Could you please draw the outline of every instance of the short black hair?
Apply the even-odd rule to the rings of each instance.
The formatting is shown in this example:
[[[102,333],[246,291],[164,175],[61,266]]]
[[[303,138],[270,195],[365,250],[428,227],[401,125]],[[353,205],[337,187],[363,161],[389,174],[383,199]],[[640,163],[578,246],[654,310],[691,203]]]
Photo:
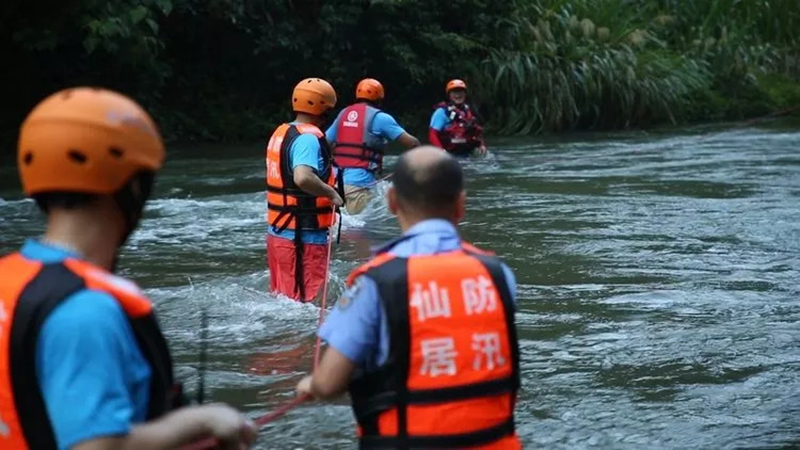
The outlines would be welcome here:
[[[38,206],[42,211],[47,212],[53,207],[70,210],[79,209],[95,202],[100,198],[97,195],[71,192],[48,192],[34,195],[33,198]]]
[[[408,205],[419,208],[429,214],[444,213],[450,213],[449,209],[454,205],[464,189],[464,177],[462,168],[459,162],[449,155],[434,162],[425,167],[412,167],[406,154],[400,157],[393,176],[393,184],[399,200]]]

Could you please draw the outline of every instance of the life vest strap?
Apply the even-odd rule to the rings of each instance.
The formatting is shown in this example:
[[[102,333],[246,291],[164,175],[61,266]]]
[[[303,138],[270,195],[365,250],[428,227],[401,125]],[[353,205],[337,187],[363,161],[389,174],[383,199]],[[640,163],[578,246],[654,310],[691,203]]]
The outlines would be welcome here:
[[[510,393],[517,389],[517,384],[514,375],[489,381],[445,388],[408,391],[408,405],[423,405],[433,403],[444,403]],[[379,393],[364,401],[359,403],[359,418],[367,420],[373,415],[378,414],[393,407],[397,401],[397,393],[391,391]]]
[[[62,264],[45,264],[35,278],[25,288],[20,295],[11,326],[9,349],[11,366],[10,376],[13,393],[24,436],[31,449],[56,448],[55,436],[47,412],[42,391],[38,381],[35,358],[39,334],[45,321],[53,310],[71,295],[85,288],[84,280],[74,274]]]
[[[305,207],[294,205],[277,205],[268,203],[268,209],[275,211],[286,213],[292,213],[296,215],[314,215],[323,213],[327,213],[331,212],[331,207]]]
[[[316,216],[321,213],[331,212],[331,208],[303,208],[295,206],[281,206],[268,204],[269,209],[280,212],[273,222],[275,223],[270,224],[275,232],[279,233],[287,229],[294,218],[297,226],[294,230],[297,236],[300,230],[318,231],[327,230],[328,228],[320,228],[302,227],[298,220],[301,217]],[[283,225],[277,225],[281,223]]]
[[[424,390],[411,390],[408,394],[408,403],[411,404],[443,403],[514,392],[515,388],[514,378],[510,376],[504,378],[478,383],[454,387]]]
[[[363,153],[358,155],[337,155],[337,158],[350,158],[358,160],[366,161],[378,164],[382,162],[382,155],[373,156],[369,156]],[[342,168],[350,168],[345,166]]]
[[[298,197],[303,196],[313,197],[304,191],[298,188],[279,187],[267,184],[266,188],[267,192],[276,193],[281,194],[287,196],[294,196]]]
[[[517,382],[513,375],[504,378],[478,383],[452,387],[426,390],[409,390],[407,396],[407,405],[420,405],[436,403],[444,403],[511,393],[517,390]],[[393,391],[383,391],[359,403],[357,409],[357,419],[359,423],[368,423],[381,413],[396,406],[398,394]],[[370,434],[367,430],[366,434]]]
[[[342,166],[341,160],[352,159],[359,161],[365,161],[379,165],[381,165],[385,154],[384,150],[369,146],[365,143],[337,143],[334,152],[334,158],[340,160],[339,166]],[[345,153],[341,151],[337,152],[338,147],[358,148],[362,150],[361,153]],[[346,164],[342,168],[349,168]]]
[[[335,147],[351,147],[360,148],[366,151],[383,155],[385,154],[385,150],[367,145],[366,143],[357,143],[337,142]],[[348,155],[338,155],[341,156],[350,156]],[[334,148],[334,154],[336,154]]]
[[[497,425],[468,433],[445,435],[406,436],[402,439],[396,436],[361,436],[359,449],[421,449],[444,448],[464,448],[489,444],[514,433],[515,427],[513,417]]]

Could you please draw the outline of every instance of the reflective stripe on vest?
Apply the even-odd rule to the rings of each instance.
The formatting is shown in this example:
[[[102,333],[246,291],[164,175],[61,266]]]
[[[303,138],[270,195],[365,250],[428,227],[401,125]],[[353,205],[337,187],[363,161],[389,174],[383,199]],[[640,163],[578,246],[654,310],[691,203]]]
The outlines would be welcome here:
[[[36,347],[40,330],[50,313],[72,294],[84,289],[91,289],[105,292],[115,298],[125,313],[131,325],[142,353],[151,368],[150,392],[147,419],[152,419],[181,404],[181,389],[173,383],[172,364],[166,342],[152,313],[152,305],[141,293],[136,285],[83,261],[68,259],[61,263],[45,264],[24,258],[21,254],[16,253],[0,259],[0,273],[4,274],[0,284],[0,366],[0,448],[49,450],[56,448],[55,438],[38,381],[35,361]]]
[[[354,411],[359,424],[361,448],[459,448],[477,446],[484,448],[521,448],[514,431],[513,410],[519,383],[519,354],[514,323],[514,304],[499,260],[466,245],[463,249],[442,254],[397,258],[385,253],[353,272],[347,280],[350,285],[360,275],[369,277],[376,282],[389,325],[390,353],[385,365],[354,380],[349,387]]]
[[[289,150],[292,143],[300,134],[311,133],[319,139],[324,169],[318,176],[329,186],[334,187],[336,182],[329,148],[322,132],[316,126],[309,124],[282,124],[271,136],[266,149],[266,178],[268,213],[268,223],[278,232],[286,229],[297,230],[327,230],[333,222],[332,204],[327,197],[316,197],[300,189],[294,182],[289,159]]]
[[[365,103],[357,103],[346,108],[340,114],[337,129],[337,137],[334,152],[335,159],[337,166],[344,168],[359,168],[380,170],[384,152],[383,148],[385,144],[383,140],[369,132],[374,118],[380,110]]]

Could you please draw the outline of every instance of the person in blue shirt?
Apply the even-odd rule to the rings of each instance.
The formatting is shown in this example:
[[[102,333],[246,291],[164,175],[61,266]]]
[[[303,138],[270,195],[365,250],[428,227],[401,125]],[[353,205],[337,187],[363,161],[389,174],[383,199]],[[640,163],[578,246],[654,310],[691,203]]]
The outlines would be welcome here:
[[[409,286],[411,281],[394,279],[397,265],[380,272],[389,277],[388,281],[370,270],[384,267],[385,261],[393,259],[452,254],[462,250],[468,255],[485,254],[463,242],[459,236],[456,225],[465,215],[465,194],[463,190],[463,171],[453,157],[434,147],[421,147],[401,155],[395,171],[394,185],[387,192],[387,200],[391,211],[396,215],[402,231],[402,236],[380,247],[376,259],[354,272],[349,279],[350,285],[319,331],[319,336],[329,345],[313,374],[303,378],[297,385],[298,394],[327,399],[337,396],[351,386],[351,396],[363,385],[361,380],[371,377],[392,376],[384,367],[398,362],[388,360],[392,346],[399,344],[395,341],[397,320],[409,320],[389,315],[382,293],[394,295],[410,295],[408,299],[393,296],[391,305],[408,300],[410,313],[415,315],[420,301],[413,293],[397,294],[401,286]],[[484,256],[495,262],[498,274],[495,285],[507,303],[508,313],[513,318],[516,283],[513,273],[506,265],[489,256]],[[443,307],[439,305],[439,312],[446,311],[448,317],[461,301],[465,301],[458,289],[443,296],[448,303]],[[452,279],[451,269],[444,264],[438,273],[427,274],[435,279],[440,279],[442,286]],[[456,319],[453,323],[435,325],[436,329],[451,329],[457,332],[460,322]],[[508,340],[511,346],[516,346],[516,335]],[[409,344],[406,340],[397,347],[406,349]],[[372,379],[376,385],[382,385],[381,381]],[[354,408],[360,402],[354,397]]]
[[[467,102],[467,85],[463,80],[455,79],[449,81],[446,86],[446,100],[434,106],[434,111],[431,117],[428,136],[431,144],[443,149],[456,156],[464,157],[474,154],[481,156],[486,154],[486,148],[481,124],[482,120],[478,114],[476,109]]]
[[[295,120],[278,127],[269,140],[266,151],[268,224],[267,247],[271,291],[302,302],[315,300],[325,280],[327,265],[327,243],[334,216],[333,206],[343,206],[343,198],[337,190],[337,174],[332,162],[332,155],[320,127],[327,119],[329,113],[336,103],[336,94],[329,82],[318,78],[307,78],[297,84],[292,94],[293,110],[296,114]]]
[[[368,78],[360,81],[356,89],[356,103],[342,110],[326,132],[326,138],[334,148],[334,155],[337,166],[343,169],[343,175],[346,209],[349,214],[358,214],[365,208],[372,195],[371,189],[376,183],[376,174],[382,173],[385,148],[389,141],[395,141],[407,148],[419,146],[419,140],[404,130],[391,115],[379,109],[384,97],[384,88],[378,80]]]
[[[0,448],[103,450],[126,448],[177,448],[209,437],[237,448],[251,444],[256,437],[254,425],[232,407],[220,405],[183,406],[178,385],[173,380],[171,357],[150,303],[133,282],[114,275],[118,252],[138,224],[157,171],[161,168],[166,153],[154,122],[136,102],[115,92],[97,88],[73,88],[56,93],[41,102],[28,116],[20,129],[18,164],[23,189],[48,216],[44,237],[27,241],[19,252],[0,258],[0,342],[6,343],[1,356],[7,376],[0,379]]]

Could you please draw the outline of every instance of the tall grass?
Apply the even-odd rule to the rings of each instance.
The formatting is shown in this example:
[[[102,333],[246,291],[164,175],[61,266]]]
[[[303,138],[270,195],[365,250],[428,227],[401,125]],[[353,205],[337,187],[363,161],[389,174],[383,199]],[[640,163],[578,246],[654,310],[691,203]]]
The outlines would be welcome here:
[[[505,47],[492,49],[473,74],[478,86],[477,96],[487,104],[492,121],[500,133],[527,133],[546,130],[640,126],[663,121],[677,123],[701,113],[697,102],[708,101],[710,94],[722,102],[743,92],[759,96],[758,74],[778,74],[800,80],[798,61],[800,37],[800,3],[796,0],[530,0],[517,2],[517,15],[503,24],[509,36]]]

